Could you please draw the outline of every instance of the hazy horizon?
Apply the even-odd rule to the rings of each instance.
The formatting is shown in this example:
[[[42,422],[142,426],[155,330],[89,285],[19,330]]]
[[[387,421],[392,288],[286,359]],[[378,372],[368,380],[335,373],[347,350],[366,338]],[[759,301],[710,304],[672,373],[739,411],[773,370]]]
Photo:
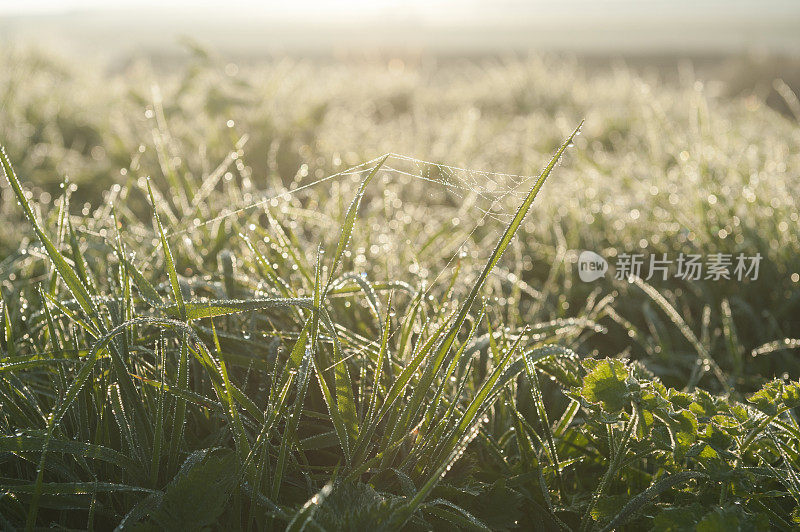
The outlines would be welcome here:
[[[757,2],[747,0],[691,2],[612,0],[563,2],[506,0],[502,2],[406,1],[391,0],[330,2],[323,0],[301,0],[292,4],[248,1],[224,5],[219,2],[172,2],[165,8],[153,0],[115,2],[111,5],[94,0],[37,1],[23,3],[0,1],[0,44],[38,44],[84,53],[120,55],[152,50],[167,51],[176,49],[179,38],[187,36],[222,52],[247,53],[327,53],[332,51],[381,49],[465,54],[548,50],[607,53],[739,53],[753,50],[792,55],[800,54],[800,3],[784,0]],[[105,42],[99,53],[97,42]]]

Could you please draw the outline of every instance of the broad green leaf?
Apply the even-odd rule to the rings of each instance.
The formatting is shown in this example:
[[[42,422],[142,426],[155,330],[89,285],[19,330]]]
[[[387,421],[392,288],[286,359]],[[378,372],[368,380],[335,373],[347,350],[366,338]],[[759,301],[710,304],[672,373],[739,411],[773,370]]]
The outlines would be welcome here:
[[[236,473],[236,456],[232,453],[218,452],[206,454],[200,459],[182,470],[164,491],[164,496],[158,508],[150,513],[145,530],[203,530],[211,528],[225,509],[225,504],[235,487]]]
[[[767,383],[758,391],[752,394],[747,400],[755,406],[756,408],[769,415],[775,415],[781,410],[788,408],[794,408],[800,405],[800,381],[788,382],[776,379]]]
[[[632,393],[638,390],[638,384],[629,374],[625,365],[622,361],[613,359],[605,359],[600,361],[593,370],[588,373],[584,379],[583,385],[580,394],[588,403],[599,404],[606,412],[617,413],[631,403]]]

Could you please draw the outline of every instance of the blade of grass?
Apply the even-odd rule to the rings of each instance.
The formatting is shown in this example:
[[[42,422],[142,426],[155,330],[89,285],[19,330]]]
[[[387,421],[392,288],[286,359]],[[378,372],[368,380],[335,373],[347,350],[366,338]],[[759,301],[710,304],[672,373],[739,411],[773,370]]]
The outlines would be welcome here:
[[[293,445],[296,438],[296,433],[300,420],[308,388],[308,384],[310,379],[310,370],[313,354],[311,348],[304,343],[297,342],[293,351],[301,349],[305,352],[298,371],[297,384],[297,391],[293,409],[291,414],[287,421],[287,426],[283,434],[274,473],[271,494],[273,500],[277,500],[279,495],[283,479],[283,474],[290,445]]]
[[[307,501],[299,511],[293,516],[286,529],[286,532],[299,532],[303,531],[312,519],[318,508],[332,491],[332,484],[328,483],[323,488]]]
[[[213,300],[196,302],[194,301],[184,302],[182,315],[180,306],[173,305],[165,308],[167,315],[174,318],[182,318],[188,320],[194,320],[228,315],[255,310],[264,310],[270,308],[287,308],[291,307],[312,308],[312,300],[308,298],[260,298],[245,300]]]
[[[155,429],[153,447],[151,454],[150,482],[153,487],[158,486],[159,468],[160,464],[163,440],[164,408],[165,367],[166,363],[165,356],[165,349],[164,341],[160,338],[156,345],[156,350],[158,357],[158,369],[160,384],[158,388],[156,417],[155,422]]]
[[[334,353],[334,387],[336,394],[335,398],[331,393],[319,362],[315,363],[315,370],[320,387],[347,463],[351,460],[350,447],[351,439],[357,432],[356,409],[349,372],[346,365],[342,359],[335,328],[321,305],[322,301],[321,284],[321,272],[322,266],[319,258],[322,252],[319,247],[315,277],[313,301],[315,310],[312,317],[312,346],[315,354],[315,358],[319,359],[320,354],[317,348],[317,340],[320,316],[327,323],[331,333],[334,337],[333,349]]]
[[[170,441],[168,460],[168,471],[172,471],[177,464],[178,458],[178,452],[183,435],[186,406],[186,400],[181,397],[176,400],[172,424],[172,430]],[[184,332],[181,339],[181,344],[178,365],[178,372],[175,387],[181,389],[188,389],[188,338]]]
[[[159,233],[161,243],[164,253],[167,270],[173,294],[178,310],[178,314],[181,320],[187,321],[187,314],[172,253],[169,246],[158,212],[150,181],[148,178],[147,183],[148,193],[153,210],[153,214]]]
[[[556,448],[553,432],[544,403],[543,395],[539,381],[538,373],[535,363],[535,359],[536,351],[525,354],[524,358],[526,371],[530,385],[530,390],[536,413],[547,443],[548,456],[556,476],[560,492],[563,498],[565,495],[563,482],[560,472],[559,460]]]
[[[374,372],[372,393],[369,400],[369,404],[365,419],[355,444],[353,453],[355,462],[360,462],[362,451],[367,452],[369,443],[377,428],[377,424],[374,419],[376,409],[380,390],[380,383],[383,372],[384,361],[388,356],[388,344],[392,310],[392,297],[393,293],[390,293],[385,320],[382,330],[381,341],[377,359],[376,368]]]
[[[361,183],[358,190],[347,211],[345,217],[342,227],[339,240],[330,265],[328,273],[329,277],[322,294],[324,299],[326,297],[332,281],[343,256],[345,250],[350,240],[360,204],[366,188],[383,165],[389,156],[388,154],[377,161],[374,167],[367,176]]]
[[[450,437],[445,439],[438,449],[434,456],[448,455],[456,446],[461,435],[463,435],[474,422],[479,411],[485,408],[487,400],[491,392],[495,391],[495,385],[508,365],[512,357],[518,350],[522,339],[527,333],[527,325],[517,338],[512,346],[509,347],[506,353],[501,360],[497,363],[488,379],[483,384],[470,403],[459,421],[452,431]]]
[[[36,218],[25,194],[8,158],[4,147],[0,144],[0,159],[4,173],[16,196],[19,203],[22,207],[26,217],[33,227],[39,239],[44,246],[51,261],[80,306],[89,318],[96,324],[98,312],[86,286],[82,282],[48,236]]]
[[[250,452],[250,445],[239,415],[239,411],[233,398],[231,390],[232,385],[229,378],[226,364],[221,355],[222,351],[213,320],[211,321],[214,344],[219,361],[220,372],[222,373],[224,388],[224,397],[227,404],[229,417],[231,421],[237,452],[243,461]]]
[[[0,321],[2,321],[2,335],[0,335],[0,348],[4,349],[10,358],[14,358],[16,355],[16,348],[12,325],[11,324],[10,314],[7,307],[7,303],[0,292]]]
[[[447,332],[439,343],[433,358],[427,365],[424,374],[415,390],[408,407],[401,418],[399,430],[404,432],[424,401],[424,397],[428,392],[434,379],[451,348],[486,280],[510,243],[526,216],[533,202],[542,186],[565,151],[571,144],[583,124],[583,120],[559,148],[539,176],[503,233],[490,257],[479,276],[473,284],[467,297],[461,305],[455,318],[451,322]]]

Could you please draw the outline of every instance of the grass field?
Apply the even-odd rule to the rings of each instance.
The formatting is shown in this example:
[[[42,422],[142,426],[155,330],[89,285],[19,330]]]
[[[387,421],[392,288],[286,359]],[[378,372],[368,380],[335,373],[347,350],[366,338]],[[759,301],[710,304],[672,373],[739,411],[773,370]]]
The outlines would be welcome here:
[[[622,67],[590,73],[577,61],[553,56],[523,60],[437,61],[430,59],[329,63],[295,60],[230,63],[198,48],[186,62],[162,67],[135,61],[121,72],[105,73],[38,53],[6,49],[0,56],[0,111],[3,181],[0,191],[0,528],[336,530],[562,529],[573,530],[790,530],[800,525],[800,383],[800,241],[798,227],[800,136],[798,117],[773,111],[758,96],[724,97],[724,90],[685,73],[669,84]],[[650,257],[725,254],[763,257],[756,279],[615,279],[614,265],[622,254]],[[577,260],[582,250],[597,252],[612,265],[605,279],[580,281]],[[785,109],[800,108],[789,89]]]

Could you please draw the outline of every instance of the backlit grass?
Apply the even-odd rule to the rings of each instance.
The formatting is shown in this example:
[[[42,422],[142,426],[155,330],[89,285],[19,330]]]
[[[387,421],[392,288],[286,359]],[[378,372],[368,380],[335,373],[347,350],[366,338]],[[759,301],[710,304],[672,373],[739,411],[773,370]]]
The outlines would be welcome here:
[[[320,67],[304,63],[232,66],[198,55],[182,71],[167,73],[139,64],[115,76],[78,74],[38,55],[4,52],[4,136],[0,276],[3,295],[0,373],[0,521],[4,528],[281,529],[576,529],[793,528],[799,499],[798,347],[798,124],[751,100],[722,100],[698,83],[662,87],[625,70],[590,77],[578,65],[548,61],[422,65],[387,71],[373,64]],[[764,257],[757,281],[579,281],[575,261],[584,248],[614,260],[615,253],[761,253]]]

